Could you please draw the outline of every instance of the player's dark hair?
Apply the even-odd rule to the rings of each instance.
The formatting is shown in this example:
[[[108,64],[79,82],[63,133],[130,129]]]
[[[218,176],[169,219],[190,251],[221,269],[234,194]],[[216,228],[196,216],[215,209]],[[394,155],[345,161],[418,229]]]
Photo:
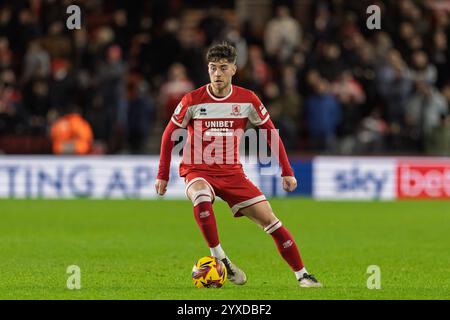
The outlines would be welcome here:
[[[230,63],[236,64],[237,57],[237,53],[235,47],[230,44],[226,42],[222,42],[224,43],[214,45],[209,48],[206,55],[206,59],[208,63],[211,62],[217,62],[222,59],[225,59]]]

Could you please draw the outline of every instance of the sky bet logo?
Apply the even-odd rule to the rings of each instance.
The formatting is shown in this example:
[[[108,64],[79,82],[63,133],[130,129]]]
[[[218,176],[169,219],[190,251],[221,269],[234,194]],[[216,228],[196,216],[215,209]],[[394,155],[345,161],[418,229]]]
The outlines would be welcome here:
[[[337,191],[340,193],[347,192],[364,192],[369,196],[375,199],[379,199],[387,182],[389,177],[388,172],[382,172],[364,171],[357,167],[354,167],[348,170],[341,170],[337,171],[334,177],[336,184]]]

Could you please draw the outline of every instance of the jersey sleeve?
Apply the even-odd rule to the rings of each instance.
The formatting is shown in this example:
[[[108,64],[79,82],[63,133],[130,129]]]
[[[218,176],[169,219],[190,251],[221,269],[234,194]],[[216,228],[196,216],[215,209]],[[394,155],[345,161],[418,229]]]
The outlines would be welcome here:
[[[177,106],[171,118],[171,121],[178,126],[185,129],[190,120],[192,116],[191,113],[189,106],[190,106],[190,100],[189,95],[185,95]]]
[[[172,150],[174,146],[174,141],[171,139],[174,131],[179,127],[172,122],[169,122],[163,134],[161,142],[159,168],[157,178],[168,181],[169,179],[170,170],[171,156]]]
[[[277,157],[277,159],[281,167],[282,171],[282,176],[294,176],[294,173],[290,165],[288,157],[283,143],[279,134],[271,120],[269,120],[259,127],[259,128],[268,130],[267,135],[267,142],[272,151]],[[278,150],[272,150],[272,139],[278,140]]]
[[[260,100],[256,95],[256,94],[252,92],[251,94],[251,98],[252,108],[250,108],[250,112],[248,118],[251,123],[256,126],[259,126],[265,123],[270,117],[268,111]]]

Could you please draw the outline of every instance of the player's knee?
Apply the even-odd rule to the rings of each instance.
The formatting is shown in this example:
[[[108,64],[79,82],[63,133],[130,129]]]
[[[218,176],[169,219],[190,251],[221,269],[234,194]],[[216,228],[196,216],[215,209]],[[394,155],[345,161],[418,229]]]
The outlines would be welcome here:
[[[190,198],[194,206],[196,206],[201,203],[204,202],[212,202],[212,198],[213,198],[212,194],[209,188],[205,185],[205,187],[200,189],[192,190],[192,192],[190,192]]]
[[[282,222],[279,219],[275,217],[275,219],[271,219],[270,222],[264,223],[263,226],[264,231],[268,234],[271,234],[282,226]]]
[[[256,219],[258,224],[265,230],[270,230],[279,220],[270,208],[268,208],[268,210],[261,211],[258,215],[255,216]]]
[[[195,181],[194,183],[187,186],[186,190],[186,194],[190,200],[191,199],[192,199],[193,194],[199,191],[203,190],[208,189],[208,185],[204,181],[200,180],[199,181]]]
[[[208,187],[207,183],[205,181],[201,180],[197,181],[196,181],[191,185],[190,185],[188,189],[188,193],[190,193],[204,189],[207,189]]]

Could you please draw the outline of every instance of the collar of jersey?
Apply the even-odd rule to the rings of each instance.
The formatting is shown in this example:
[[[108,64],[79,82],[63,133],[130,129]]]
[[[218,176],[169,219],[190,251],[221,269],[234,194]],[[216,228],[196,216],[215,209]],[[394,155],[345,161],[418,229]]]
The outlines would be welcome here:
[[[233,91],[233,85],[231,85],[231,89],[229,94],[227,96],[220,98],[215,97],[210,91],[209,88],[209,83],[206,87],[207,92],[212,99],[218,101],[222,101],[227,99],[232,95]]]

